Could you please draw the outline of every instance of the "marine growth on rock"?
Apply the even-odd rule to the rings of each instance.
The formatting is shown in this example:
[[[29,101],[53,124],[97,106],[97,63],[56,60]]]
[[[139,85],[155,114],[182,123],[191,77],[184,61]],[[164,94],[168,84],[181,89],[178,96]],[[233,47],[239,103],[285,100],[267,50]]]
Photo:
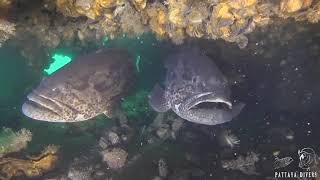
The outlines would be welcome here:
[[[87,42],[97,42],[105,37],[114,38],[122,36],[125,34],[138,37],[143,33],[152,32],[160,39],[170,39],[176,44],[182,44],[186,38],[222,39],[228,42],[234,42],[241,48],[245,48],[249,40],[247,35],[253,31],[258,27],[262,28],[272,23],[274,18],[293,18],[297,21],[307,21],[313,23],[317,23],[320,18],[320,1],[310,0],[282,0],[278,1],[266,0],[184,0],[158,0],[154,1],[138,0],[57,0],[52,2],[44,1],[38,10],[33,9],[23,15],[17,14],[18,18],[16,23],[21,31],[26,31],[37,37],[42,42],[44,46],[50,49],[57,47],[62,42],[71,42],[77,39],[84,43]],[[5,6],[6,3],[0,1],[0,6]],[[26,21],[25,16],[31,17]],[[48,17],[51,23],[48,23]]]
[[[5,158],[0,158],[0,175],[0,179],[4,178],[5,179],[10,179],[14,177],[22,176],[27,177],[37,177],[41,176],[45,173],[55,168],[56,165],[58,160],[58,146],[53,145],[49,145],[37,156],[29,156],[29,157],[25,159],[9,158],[11,157]]]

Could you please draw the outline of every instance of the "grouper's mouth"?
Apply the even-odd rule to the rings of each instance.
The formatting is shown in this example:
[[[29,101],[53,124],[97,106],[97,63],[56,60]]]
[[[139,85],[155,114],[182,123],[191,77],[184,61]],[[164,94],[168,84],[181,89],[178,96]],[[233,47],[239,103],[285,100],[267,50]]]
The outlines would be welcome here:
[[[226,110],[230,109],[228,105],[226,103],[222,102],[202,102],[200,103],[199,103],[191,107],[190,109],[208,109],[206,110],[213,109],[222,109]]]
[[[236,116],[240,113],[245,104],[239,103],[233,106],[230,99],[222,94],[217,94],[210,92],[206,92],[204,93],[200,93],[192,96],[186,99],[180,104],[176,105],[173,110],[182,118],[195,123],[207,125],[215,125],[225,123],[230,121]]]
[[[38,120],[54,122],[62,122],[63,118],[61,117],[62,111],[61,107],[54,101],[49,98],[38,94],[34,92],[27,96],[28,100],[23,104],[22,109],[23,114],[33,119]]]
[[[201,93],[193,96],[189,98],[186,100],[181,108],[183,108],[183,110],[198,109],[232,109],[232,104],[229,100],[222,97],[217,96],[215,93],[209,92],[204,92],[206,93]]]

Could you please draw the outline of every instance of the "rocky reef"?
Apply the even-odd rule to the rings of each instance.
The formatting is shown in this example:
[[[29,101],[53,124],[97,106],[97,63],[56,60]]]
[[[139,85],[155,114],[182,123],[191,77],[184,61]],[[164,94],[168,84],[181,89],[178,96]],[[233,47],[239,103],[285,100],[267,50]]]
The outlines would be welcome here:
[[[9,128],[3,128],[0,133],[0,179],[13,179],[17,177],[38,177],[51,170],[54,169],[58,161],[58,151],[59,147],[54,145],[48,145],[39,155],[35,155],[29,156],[22,155],[21,151],[26,148],[28,144],[32,139],[32,132],[26,129],[22,129],[16,132]]]
[[[0,174],[5,176],[0,176],[0,178],[9,179],[19,176],[33,177],[37,177],[41,176],[45,173],[54,168],[57,162],[58,158],[57,154],[58,150],[58,146],[50,145],[45,148],[38,156],[30,156],[26,159],[10,158],[11,157],[4,158],[0,158]]]
[[[183,43],[185,39],[191,38],[214,39],[222,39],[228,42],[236,42],[240,48],[246,47],[248,43],[247,34],[252,32],[257,28],[263,28],[267,25],[273,24],[274,19],[281,19],[292,18],[298,21],[307,21],[311,23],[317,23],[320,18],[320,2],[313,0],[287,0],[275,1],[269,0],[265,1],[257,0],[203,0],[199,1],[191,0],[158,0],[154,1],[138,0],[62,0],[51,1],[45,0],[35,2],[30,5],[25,5],[29,2],[16,0],[17,1],[1,1],[0,7],[7,9],[8,12],[3,15],[5,19],[9,17],[14,17],[13,23],[17,24],[17,30],[20,32],[18,36],[24,36],[30,34],[38,39],[44,47],[51,49],[56,47],[62,43],[71,43],[78,40],[82,44],[90,42],[100,42],[104,37],[113,38],[120,37],[125,34],[134,37],[138,37],[144,33],[152,32],[160,39],[171,39],[175,44],[179,44]],[[2,23],[7,20],[0,20],[0,38],[2,42],[8,39],[9,35],[13,35],[12,27],[15,27],[9,23],[11,28],[3,33],[3,29],[9,25]]]
[[[102,152],[103,156],[103,162],[104,160],[111,169],[118,169],[123,167],[124,166],[127,159],[128,154],[125,150],[118,148],[112,148],[114,149],[104,151]]]
[[[221,64],[227,63],[234,78],[228,76],[234,85],[239,87],[241,83],[244,88],[237,91],[237,96],[250,96],[255,108],[255,113],[270,115],[268,107],[257,105],[262,104],[274,103],[277,108],[296,113],[317,105],[318,84],[308,80],[311,75],[316,79],[319,69],[319,32],[305,26],[305,23],[318,23],[320,18],[320,2],[315,0],[197,0],[158,0],[152,1],[138,0],[37,0],[0,0],[0,46],[7,42],[20,44],[19,48],[24,57],[28,58],[28,65],[41,71],[49,52],[62,45],[71,49],[86,48],[92,44],[101,46],[107,40],[130,36],[143,41],[141,34],[152,33],[160,40],[170,40],[177,45],[192,39],[205,39],[197,42],[201,50],[202,49]],[[224,128],[219,135],[219,128],[199,127],[169,113],[159,113],[153,118],[153,112],[148,108],[147,101],[148,90],[144,89],[122,100],[122,107],[125,112],[111,127],[98,132],[97,127],[88,129],[75,123],[73,129],[67,132],[67,137],[93,133],[96,139],[94,153],[84,152],[86,156],[77,157],[58,171],[45,174],[55,166],[57,161],[57,153],[41,153],[39,157],[12,156],[23,149],[31,139],[31,133],[25,129],[17,132],[5,130],[10,136],[0,135],[0,174],[6,177],[36,177],[44,175],[42,179],[114,179],[121,174],[124,179],[130,179],[130,171],[137,171],[131,174],[139,176],[139,169],[146,167],[145,179],[223,179],[251,179],[273,173],[272,164],[274,160],[272,151],[278,150],[284,153],[296,153],[298,140],[305,136],[299,135],[300,129],[295,129],[286,124],[284,129],[274,122],[278,119],[289,122],[292,117],[272,115],[272,117],[248,116],[250,123],[236,121]],[[312,136],[309,121],[316,122],[318,118],[312,119],[308,117],[308,123],[304,126],[308,137]],[[212,41],[219,39],[236,44],[243,49],[233,48],[227,43],[216,43]],[[257,84],[249,91],[243,85],[252,79],[252,84]],[[279,68],[281,73],[269,72],[271,66]],[[311,170],[319,172],[319,161]],[[16,141],[11,140],[4,142],[2,137],[16,138]],[[272,96],[264,97],[266,91],[272,91]],[[145,57],[147,63],[155,63],[148,60],[157,55],[152,54],[151,58]],[[260,71],[269,73],[259,74],[262,79],[255,79]],[[178,153],[173,150],[178,144]],[[302,117],[296,126],[300,127]],[[315,36],[305,36],[313,32]],[[305,93],[305,97],[296,94]],[[256,135],[254,130],[260,131]],[[246,63],[239,66],[240,62]],[[237,126],[240,122],[244,125]],[[148,75],[141,73],[143,77]],[[266,162],[265,158],[272,162]],[[315,137],[317,132],[313,131]]]

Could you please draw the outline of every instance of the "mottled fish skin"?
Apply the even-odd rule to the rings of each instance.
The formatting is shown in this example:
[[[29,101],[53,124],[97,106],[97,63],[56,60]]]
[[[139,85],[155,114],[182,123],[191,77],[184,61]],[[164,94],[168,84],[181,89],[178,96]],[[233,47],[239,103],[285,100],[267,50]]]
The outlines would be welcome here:
[[[132,58],[126,51],[117,49],[101,49],[93,53],[79,57],[52,75],[43,79],[38,87],[27,96],[28,100],[22,105],[22,112],[27,116],[33,119],[52,122],[74,122],[87,120],[103,113],[110,117],[113,115],[114,111],[118,104],[120,99],[125,93],[132,82],[132,77],[134,77],[134,70],[130,60]]]
[[[240,103],[235,106],[232,106],[232,102],[230,98],[231,94],[228,81],[211,59],[197,51],[188,49],[189,50],[183,50],[169,57],[165,65],[167,72],[165,84],[165,88],[162,90],[157,84],[150,96],[149,101],[150,106],[155,110],[159,112],[164,112],[171,109],[179,116],[189,121],[196,123],[208,125],[214,125],[224,123],[232,120],[232,118],[239,114],[244,105],[245,104]],[[196,106],[203,103],[210,103],[215,104],[219,103],[224,104],[227,108],[225,109],[216,107],[202,108]]]

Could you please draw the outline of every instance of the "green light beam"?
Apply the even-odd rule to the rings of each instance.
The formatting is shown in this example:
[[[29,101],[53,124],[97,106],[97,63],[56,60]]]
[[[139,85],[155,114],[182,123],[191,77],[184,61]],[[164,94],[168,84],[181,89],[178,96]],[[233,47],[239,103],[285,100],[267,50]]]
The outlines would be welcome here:
[[[50,75],[61,68],[72,61],[71,57],[60,54],[54,54],[52,57],[53,61],[54,59],[53,63],[51,63],[47,69],[44,69],[44,72],[48,75]]]

